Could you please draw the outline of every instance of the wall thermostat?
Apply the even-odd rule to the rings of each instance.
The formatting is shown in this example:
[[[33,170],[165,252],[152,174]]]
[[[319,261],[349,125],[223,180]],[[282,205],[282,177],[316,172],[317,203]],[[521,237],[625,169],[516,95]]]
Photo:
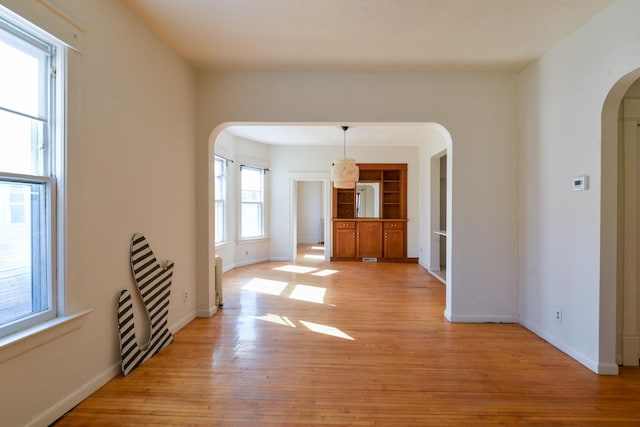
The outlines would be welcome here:
[[[573,183],[572,187],[573,191],[583,191],[587,190],[588,186],[588,177],[586,176],[580,176],[573,178],[572,184]]]

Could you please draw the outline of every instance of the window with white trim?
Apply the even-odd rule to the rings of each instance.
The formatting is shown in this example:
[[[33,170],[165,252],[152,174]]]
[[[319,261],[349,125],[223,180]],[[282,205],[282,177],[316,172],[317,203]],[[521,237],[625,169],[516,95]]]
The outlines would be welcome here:
[[[266,237],[265,228],[265,202],[264,193],[266,169],[245,165],[241,165],[240,171],[241,191],[241,216],[240,239],[254,239]]]
[[[58,218],[57,177],[61,173],[62,131],[56,127],[56,123],[62,123],[63,87],[55,71],[62,69],[59,57],[64,47],[37,29],[0,13],[0,118],[0,336],[4,336],[56,317],[59,309],[58,293],[57,224]]]
[[[226,202],[227,168],[227,160],[219,156],[214,156],[214,192],[215,214],[215,244],[219,244],[226,241]]]

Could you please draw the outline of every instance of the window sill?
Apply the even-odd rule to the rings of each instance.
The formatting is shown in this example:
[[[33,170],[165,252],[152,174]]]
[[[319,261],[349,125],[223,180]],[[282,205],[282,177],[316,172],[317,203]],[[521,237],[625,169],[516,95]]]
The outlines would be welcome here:
[[[248,244],[259,243],[263,241],[267,241],[270,239],[267,237],[256,237],[258,238],[253,238],[239,239],[236,243],[240,245],[244,244]]]
[[[225,241],[223,242],[222,242],[215,244],[215,249],[221,249],[226,247],[229,246],[230,242],[226,241]]]
[[[65,335],[81,328],[81,319],[94,310],[86,310],[81,312],[66,316],[56,318],[25,330],[0,338],[0,363],[1,363]]]

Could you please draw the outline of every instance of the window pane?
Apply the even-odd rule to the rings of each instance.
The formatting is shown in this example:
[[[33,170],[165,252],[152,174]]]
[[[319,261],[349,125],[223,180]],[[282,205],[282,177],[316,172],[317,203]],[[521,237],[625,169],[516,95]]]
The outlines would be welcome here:
[[[255,195],[255,193],[262,193],[262,181],[263,171],[258,169],[242,168],[242,177],[241,175],[243,201],[247,201],[244,199],[245,193],[250,196],[250,194]]]
[[[262,193],[258,191],[254,191],[244,190],[242,192],[242,201],[245,202],[254,202],[258,203],[262,201]]]
[[[225,231],[226,216],[225,215],[226,187],[226,160],[216,156],[214,159],[214,188],[215,210],[215,243],[221,243],[226,240]]]
[[[46,74],[48,58],[48,54],[23,40],[17,38],[4,30],[0,29],[0,64],[11,64],[11,66],[0,66],[0,106],[35,117],[43,117],[46,113]]]
[[[222,191],[223,187],[223,181],[220,177],[216,176],[214,180],[214,191],[215,199],[222,199],[223,197]]]
[[[243,203],[241,216],[242,220],[241,229],[241,238],[247,238],[262,237],[262,204],[247,203]]]
[[[48,284],[47,246],[46,217],[46,184],[4,182],[0,181],[0,325],[49,309],[51,297]],[[24,204],[10,203],[11,196],[19,192],[25,195]],[[21,206],[24,221],[15,221],[13,207]]]
[[[44,126],[43,122],[15,114],[0,110],[0,171],[4,172],[35,175],[42,175],[44,172],[42,151],[41,149],[44,145]]]
[[[224,203],[221,201],[216,201],[215,204],[215,243],[220,243],[225,241],[224,228]]]
[[[264,220],[263,215],[264,187],[264,181],[263,177],[264,173],[262,169],[258,169],[243,167],[241,170],[241,200],[242,204],[241,221],[241,238],[257,238],[265,236],[263,226]]]
[[[224,160],[216,158],[214,164],[214,192],[216,200],[223,200],[225,197],[225,187],[226,177],[225,164]]]

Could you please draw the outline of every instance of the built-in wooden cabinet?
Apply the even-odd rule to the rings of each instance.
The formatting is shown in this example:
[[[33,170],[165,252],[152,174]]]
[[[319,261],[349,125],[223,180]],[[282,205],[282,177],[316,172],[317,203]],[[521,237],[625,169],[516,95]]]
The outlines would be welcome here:
[[[378,258],[383,257],[383,240],[382,242],[383,228],[381,221],[364,220],[357,222],[356,245],[356,258]]]
[[[406,239],[407,171],[407,164],[358,164],[360,171],[359,184],[375,183],[376,217],[362,217],[361,198],[355,189],[333,189],[333,247],[332,260],[360,260],[364,258],[375,258],[382,261],[407,261]]]
[[[347,221],[341,220],[339,221],[334,221],[333,224],[334,229],[333,248],[334,257],[345,258],[356,258],[356,221]]]
[[[333,254],[333,258],[380,258],[384,256],[383,225],[381,221],[375,220],[341,221],[334,221],[334,231]]]
[[[383,241],[384,255],[386,258],[397,259],[401,259],[406,257],[406,246],[405,242],[406,228],[406,222],[394,221],[384,221],[384,230]]]

